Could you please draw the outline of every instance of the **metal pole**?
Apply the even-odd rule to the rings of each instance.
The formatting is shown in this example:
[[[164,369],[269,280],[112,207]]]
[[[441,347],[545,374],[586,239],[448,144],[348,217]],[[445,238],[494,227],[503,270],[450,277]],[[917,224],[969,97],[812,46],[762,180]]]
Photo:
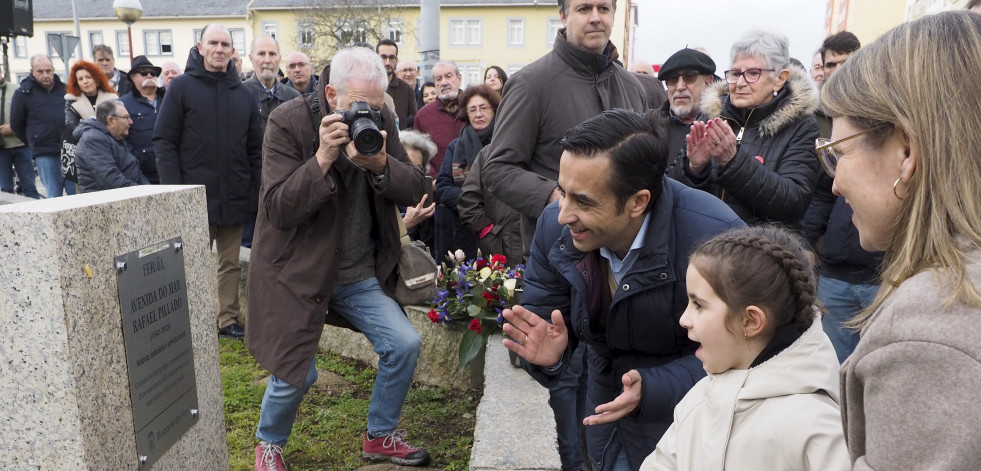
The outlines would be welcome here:
[[[72,0],[72,8],[73,16],[75,31],[75,36],[79,38],[79,41],[77,45],[77,57],[80,59],[84,59],[81,36],[80,31],[80,23],[76,7],[76,0]]]
[[[134,56],[133,55],[133,46],[131,28],[131,23],[127,23],[128,40],[129,46],[129,54],[130,64],[132,64]]]
[[[420,72],[423,82],[432,80],[432,69],[435,64],[440,58],[440,0],[421,0],[421,16],[420,29],[422,33],[420,39],[421,51]]]

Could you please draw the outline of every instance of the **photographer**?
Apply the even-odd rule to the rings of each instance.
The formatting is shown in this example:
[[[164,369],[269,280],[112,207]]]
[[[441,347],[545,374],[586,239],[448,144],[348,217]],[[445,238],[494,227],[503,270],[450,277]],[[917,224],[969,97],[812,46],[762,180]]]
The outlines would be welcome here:
[[[396,430],[420,351],[421,340],[392,296],[400,247],[396,205],[412,205],[424,195],[424,175],[409,159],[398,138],[395,115],[388,109],[381,110],[388,78],[380,58],[369,49],[354,47],[337,53],[330,64],[329,84],[319,86],[316,94],[282,104],[269,117],[264,142],[264,159],[259,209],[251,257],[247,346],[258,362],[272,373],[262,405],[257,433],[256,470],[286,469],[281,457],[303,396],[317,378],[314,358],[324,322],[355,328],[363,332],[380,355],[375,385],[370,402],[363,451],[365,459],[390,461],[402,465],[426,465],[429,461],[428,451],[408,444],[404,430]]]

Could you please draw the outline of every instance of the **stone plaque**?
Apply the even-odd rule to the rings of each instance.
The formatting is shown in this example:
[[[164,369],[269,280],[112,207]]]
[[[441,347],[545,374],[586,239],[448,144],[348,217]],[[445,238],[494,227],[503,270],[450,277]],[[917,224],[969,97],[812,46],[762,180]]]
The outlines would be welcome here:
[[[122,324],[128,367],[138,460],[141,469],[150,465],[173,445],[197,420],[198,406],[184,263],[181,238],[177,237],[140,250],[119,256],[115,259]]]

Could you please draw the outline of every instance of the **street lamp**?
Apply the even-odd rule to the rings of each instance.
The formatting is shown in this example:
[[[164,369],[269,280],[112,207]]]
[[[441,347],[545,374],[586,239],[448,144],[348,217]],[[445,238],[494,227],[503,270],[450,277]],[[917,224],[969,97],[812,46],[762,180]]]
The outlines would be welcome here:
[[[114,0],[112,6],[117,17],[127,25],[127,29],[129,46],[129,54],[131,64],[134,56],[133,52],[131,26],[133,23],[141,18],[143,10],[140,0]]]

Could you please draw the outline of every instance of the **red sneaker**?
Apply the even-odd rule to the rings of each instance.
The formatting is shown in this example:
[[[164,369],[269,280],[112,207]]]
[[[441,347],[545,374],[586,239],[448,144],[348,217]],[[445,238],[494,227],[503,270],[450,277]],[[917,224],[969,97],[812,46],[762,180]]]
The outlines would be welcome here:
[[[255,471],[287,471],[287,469],[282,456],[283,450],[282,448],[273,444],[264,441],[260,441],[255,450],[256,458]]]
[[[396,430],[387,435],[369,439],[366,432],[363,450],[363,457],[371,461],[390,461],[398,465],[413,466],[426,466],[430,461],[430,456],[426,450],[412,445],[405,440],[406,430]]]

